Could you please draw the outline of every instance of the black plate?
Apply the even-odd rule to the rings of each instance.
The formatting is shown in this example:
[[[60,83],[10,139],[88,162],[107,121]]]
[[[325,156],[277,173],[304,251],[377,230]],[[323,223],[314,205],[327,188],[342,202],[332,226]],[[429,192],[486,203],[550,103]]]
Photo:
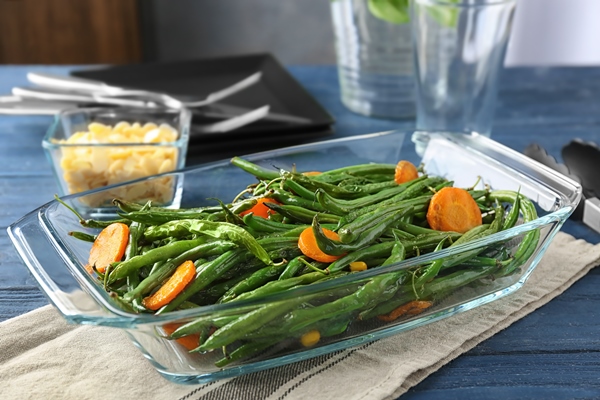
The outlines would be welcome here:
[[[198,96],[202,98],[212,92],[232,84],[258,71],[262,72],[261,80],[256,84],[221,101],[221,103],[252,109],[268,104],[271,112],[307,118],[311,122],[297,123],[261,120],[230,132],[219,134],[203,134],[195,131],[192,125],[191,148],[202,153],[207,152],[198,145],[200,141],[213,151],[235,143],[249,142],[249,135],[256,140],[255,150],[259,151],[271,149],[280,145],[289,145],[332,133],[331,126],[334,122],[333,118],[282,65],[274,56],[268,53],[163,63],[139,64],[73,71],[72,75],[125,87],[153,90],[181,96]],[[193,126],[216,120],[195,114],[193,120]]]

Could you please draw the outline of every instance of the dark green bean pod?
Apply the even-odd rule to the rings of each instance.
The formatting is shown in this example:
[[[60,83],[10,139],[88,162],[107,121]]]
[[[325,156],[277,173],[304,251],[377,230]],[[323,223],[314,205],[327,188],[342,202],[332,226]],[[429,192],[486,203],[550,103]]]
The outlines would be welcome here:
[[[180,246],[167,257],[163,258],[165,262],[146,278],[124,296],[125,300],[130,301],[137,297],[147,294],[152,290],[162,284],[175,270],[179,265],[188,260],[196,261],[204,257],[218,254],[229,251],[236,246],[232,242],[216,241],[209,243],[202,243],[189,248],[193,241],[190,242],[186,247]],[[133,257],[129,260],[136,268],[139,264],[142,256]],[[125,271],[129,271],[129,274],[125,274],[124,278],[137,270],[129,265]],[[113,270],[109,276],[109,280],[112,279],[116,270]],[[120,275],[126,272],[121,272],[114,280],[121,279]],[[172,246],[176,244],[180,245],[183,242],[175,242]],[[155,250],[162,250],[160,248]]]
[[[347,184],[343,185],[337,185],[345,190],[354,191],[360,191],[364,193],[369,195],[374,194],[386,189],[396,188],[402,185],[398,185],[393,179],[388,181],[382,182],[361,184],[357,184],[351,185]]]
[[[278,278],[288,265],[288,263],[282,263],[278,265],[265,267],[255,272],[250,276],[229,289],[218,301],[218,303],[226,303],[243,293],[248,292],[261,286],[268,282]]]
[[[492,266],[476,269],[468,269],[460,270],[451,274],[436,278],[431,282],[423,287],[423,289],[419,295],[418,299],[425,299],[433,297],[446,295],[456,290],[491,274],[496,267]],[[400,306],[416,299],[412,283],[408,283],[399,289],[396,296],[390,300],[382,303],[371,309],[363,312],[359,314],[359,320],[366,320],[381,315],[385,315]]]
[[[356,240],[351,243],[344,243],[328,238],[324,233],[323,229],[319,224],[317,216],[313,221],[312,228],[318,247],[325,253],[331,255],[343,255],[356,250],[373,243],[377,239],[406,213],[411,210],[402,210],[404,211],[391,212],[383,217],[379,223],[373,227],[360,232]]]
[[[370,163],[368,164],[360,164],[343,167],[326,171],[319,175],[314,176],[314,179],[324,179],[330,175],[335,175],[343,173],[355,176],[359,176],[378,175],[380,174],[393,177],[395,173],[396,164],[376,163]]]
[[[231,164],[232,164],[256,177],[262,180],[271,180],[281,177],[278,171],[274,169],[270,169],[262,167],[256,164],[238,157],[234,157],[230,160]]]
[[[71,231],[67,233],[69,234],[68,235],[80,240],[93,243],[96,239],[98,235],[94,235],[78,231]]]
[[[238,283],[252,275],[256,271],[250,270],[243,273],[238,273],[233,277],[224,281],[214,284],[200,291],[189,299],[193,300],[199,304],[210,304],[214,303],[230,289]]]
[[[382,201],[382,202],[373,204],[368,206],[353,210],[345,216],[347,222],[350,222],[362,215],[370,212],[377,208],[396,204],[400,201],[416,201],[425,197],[431,198],[433,194],[429,187],[431,184],[440,183],[446,180],[439,178],[433,177],[426,180],[417,182],[398,195]]]
[[[225,222],[216,222],[200,220],[181,220],[169,222],[158,226],[152,226],[146,229],[144,233],[145,238],[151,241],[167,237],[175,237],[184,236],[190,234],[206,235],[216,239],[228,240],[244,247],[267,265],[272,264],[267,252],[263,249],[254,236],[243,228],[233,224]]]
[[[343,225],[338,230],[341,243],[350,243],[354,241],[365,231],[381,223],[382,219],[391,213],[402,212],[402,217],[394,223],[394,227],[404,218],[414,214],[415,210],[415,201],[401,201],[395,205],[378,208],[367,214],[365,214],[351,222]],[[417,204],[416,209],[419,210],[427,206],[429,202],[429,198],[427,198],[422,201],[421,205]]]
[[[351,200],[337,199],[335,197],[328,195],[326,191],[318,188],[315,192],[316,198],[323,207],[333,213],[339,215],[345,215],[355,210],[376,204],[379,204],[383,201],[394,197],[398,201],[403,200],[399,196],[417,183],[427,181],[427,177],[423,176],[414,180],[401,185],[395,184],[395,181],[393,187],[382,190],[377,193],[368,195],[360,198]]]
[[[249,227],[258,232],[266,232],[270,233],[283,232],[287,232],[293,229],[298,227],[298,225],[292,224],[287,224],[274,221],[270,219],[262,218],[264,217],[255,216],[251,213],[244,215],[243,222]]]
[[[282,333],[292,334],[296,332],[301,331],[320,321],[327,320],[332,320],[359,310],[368,309],[388,300],[394,295],[407,273],[406,271],[396,271],[369,278],[362,286],[352,293],[332,301],[313,307],[298,308],[291,311],[277,328]],[[395,242],[390,256],[382,265],[389,265],[404,260],[406,254],[402,242]],[[255,332],[249,331],[250,336],[262,337],[266,333],[260,329]]]
[[[315,215],[319,215],[320,220],[325,223],[338,223],[341,217],[327,213],[321,213],[298,206],[288,205],[280,205],[273,203],[263,203],[269,208],[291,219],[291,220],[302,224],[311,223]]]
[[[212,241],[205,243],[206,239],[203,237],[198,239],[177,241],[164,246],[152,249],[143,254],[135,256],[128,260],[119,263],[113,268],[108,277],[108,283],[113,283],[128,276],[131,273],[145,266],[150,266],[159,261],[167,260],[171,258],[179,256],[185,252],[199,247],[198,252],[198,257],[218,254],[236,245],[231,242],[222,240]]]
[[[305,208],[311,210],[321,212],[328,212],[316,199],[308,200],[298,196],[294,196],[294,195],[286,191],[279,189],[275,189],[266,196],[276,200],[280,203],[284,205],[292,205]]]
[[[286,190],[290,192],[309,201],[316,201],[315,192],[304,187],[299,183],[293,180],[288,179],[284,179],[281,186]]]
[[[282,170],[280,172],[282,177],[287,180],[292,180],[297,182],[308,190],[315,191],[320,188],[333,197],[344,199],[351,199],[360,197],[366,195],[360,191],[356,191],[346,190],[334,185],[323,182],[317,181],[301,174],[300,174]]]
[[[117,214],[122,218],[140,223],[151,225],[158,225],[173,221],[185,219],[205,219],[211,214],[203,212],[185,212],[177,213],[161,211],[146,211],[141,210],[137,211],[133,211],[126,213],[121,212]]]
[[[215,362],[216,367],[222,368],[233,362],[250,357],[253,355],[271,347],[284,338],[272,338],[266,341],[256,341],[245,343]]]

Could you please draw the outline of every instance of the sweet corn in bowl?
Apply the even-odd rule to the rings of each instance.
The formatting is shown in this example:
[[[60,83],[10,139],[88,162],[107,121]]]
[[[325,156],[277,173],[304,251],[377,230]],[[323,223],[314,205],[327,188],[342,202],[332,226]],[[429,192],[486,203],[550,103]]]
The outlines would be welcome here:
[[[58,115],[43,141],[43,146],[52,165],[60,188],[60,196],[89,191],[183,168],[189,139],[189,131],[191,116],[189,110],[182,110],[82,108],[65,111]],[[155,204],[168,205],[173,201],[177,188],[173,176],[162,179],[153,179],[82,197],[82,206],[94,208],[103,208],[112,206],[112,199],[121,196],[129,201],[140,202],[151,201]]]

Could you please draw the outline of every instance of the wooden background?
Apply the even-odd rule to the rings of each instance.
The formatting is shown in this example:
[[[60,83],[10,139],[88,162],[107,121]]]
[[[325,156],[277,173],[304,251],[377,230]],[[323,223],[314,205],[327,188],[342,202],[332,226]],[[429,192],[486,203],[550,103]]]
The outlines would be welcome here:
[[[120,64],[142,61],[142,48],[140,16],[138,0],[0,0],[0,64],[96,64],[101,63]]]

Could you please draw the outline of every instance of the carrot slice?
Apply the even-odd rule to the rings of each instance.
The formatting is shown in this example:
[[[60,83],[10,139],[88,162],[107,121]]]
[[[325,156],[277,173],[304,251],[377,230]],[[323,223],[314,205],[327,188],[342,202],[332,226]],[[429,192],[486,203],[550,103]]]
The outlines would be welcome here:
[[[172,301],[194,278],[196,273],[196,269],[194,264],[191,260],[187,260],[177,267],[175,271],[167,281],[153,294],[143,299],[142,302],[143,306],[151,310],[157,310]]]
[[[200,336],[199,334],[192,334],[184,336],[174,340],[190,351],[193,350],[199,346]],[[169,323],[162,326],[163,330],[167,335],[171,335],[174,331],[182,325],[178,323]]]
[[[454,187],[445,187],[433,195],[427,212],[426,218],[431,228],[436,230],[445,231],[452,231],[464,233],[473,228],[482,224],[482,217],[481,212],[475,201],[469,193],[465,189]]]
[[[307,227],[300,235],[298,243],[298,246],[304,255],[314,260],[321,262],[330,263],[342,257],[341,255],[337,256],[324,253],[318,246],[313,232],[311,227]],[[331,239],[339,241],[340,239],[337,233],[323,227],[324,235]]]
[[[264,203],[269,202],[277,204],[281,204],[274,199],[268,198],[259,198],[257,204],[248,210],[244,211],[239,214],[242,217],[247,214],[252,213],[257,216],[264,218],[268,218],[270,215],[276,212],[267,207]]]
[[[389,322],[393,321],[402,316],[411,315],[416,315],[422,312],[433,304],[431,301],[424,301],[414,300],[400,306],[387,314],[377,316],[378,319],[382,321]]]
[[[307,172],[303,172],[302,175],[309,176],[314,176],[319,175],[323,172],[317,171],[305,171]]]
[[[126,224],[120,223],[113,223],[104,228],[98,235],[92,246],[88,259],[88,266],[85,267],[89,271],[88,267],[95,268],[99,273],[104,273],[110,264],[121,260],[123,256],[129,240],[129,228]]]
[[[395,170],[395,174],[394,179],[396,183],[401,184],[418,178],[418,170],[416,166],[409,161],[402,160],[397,163]]]

